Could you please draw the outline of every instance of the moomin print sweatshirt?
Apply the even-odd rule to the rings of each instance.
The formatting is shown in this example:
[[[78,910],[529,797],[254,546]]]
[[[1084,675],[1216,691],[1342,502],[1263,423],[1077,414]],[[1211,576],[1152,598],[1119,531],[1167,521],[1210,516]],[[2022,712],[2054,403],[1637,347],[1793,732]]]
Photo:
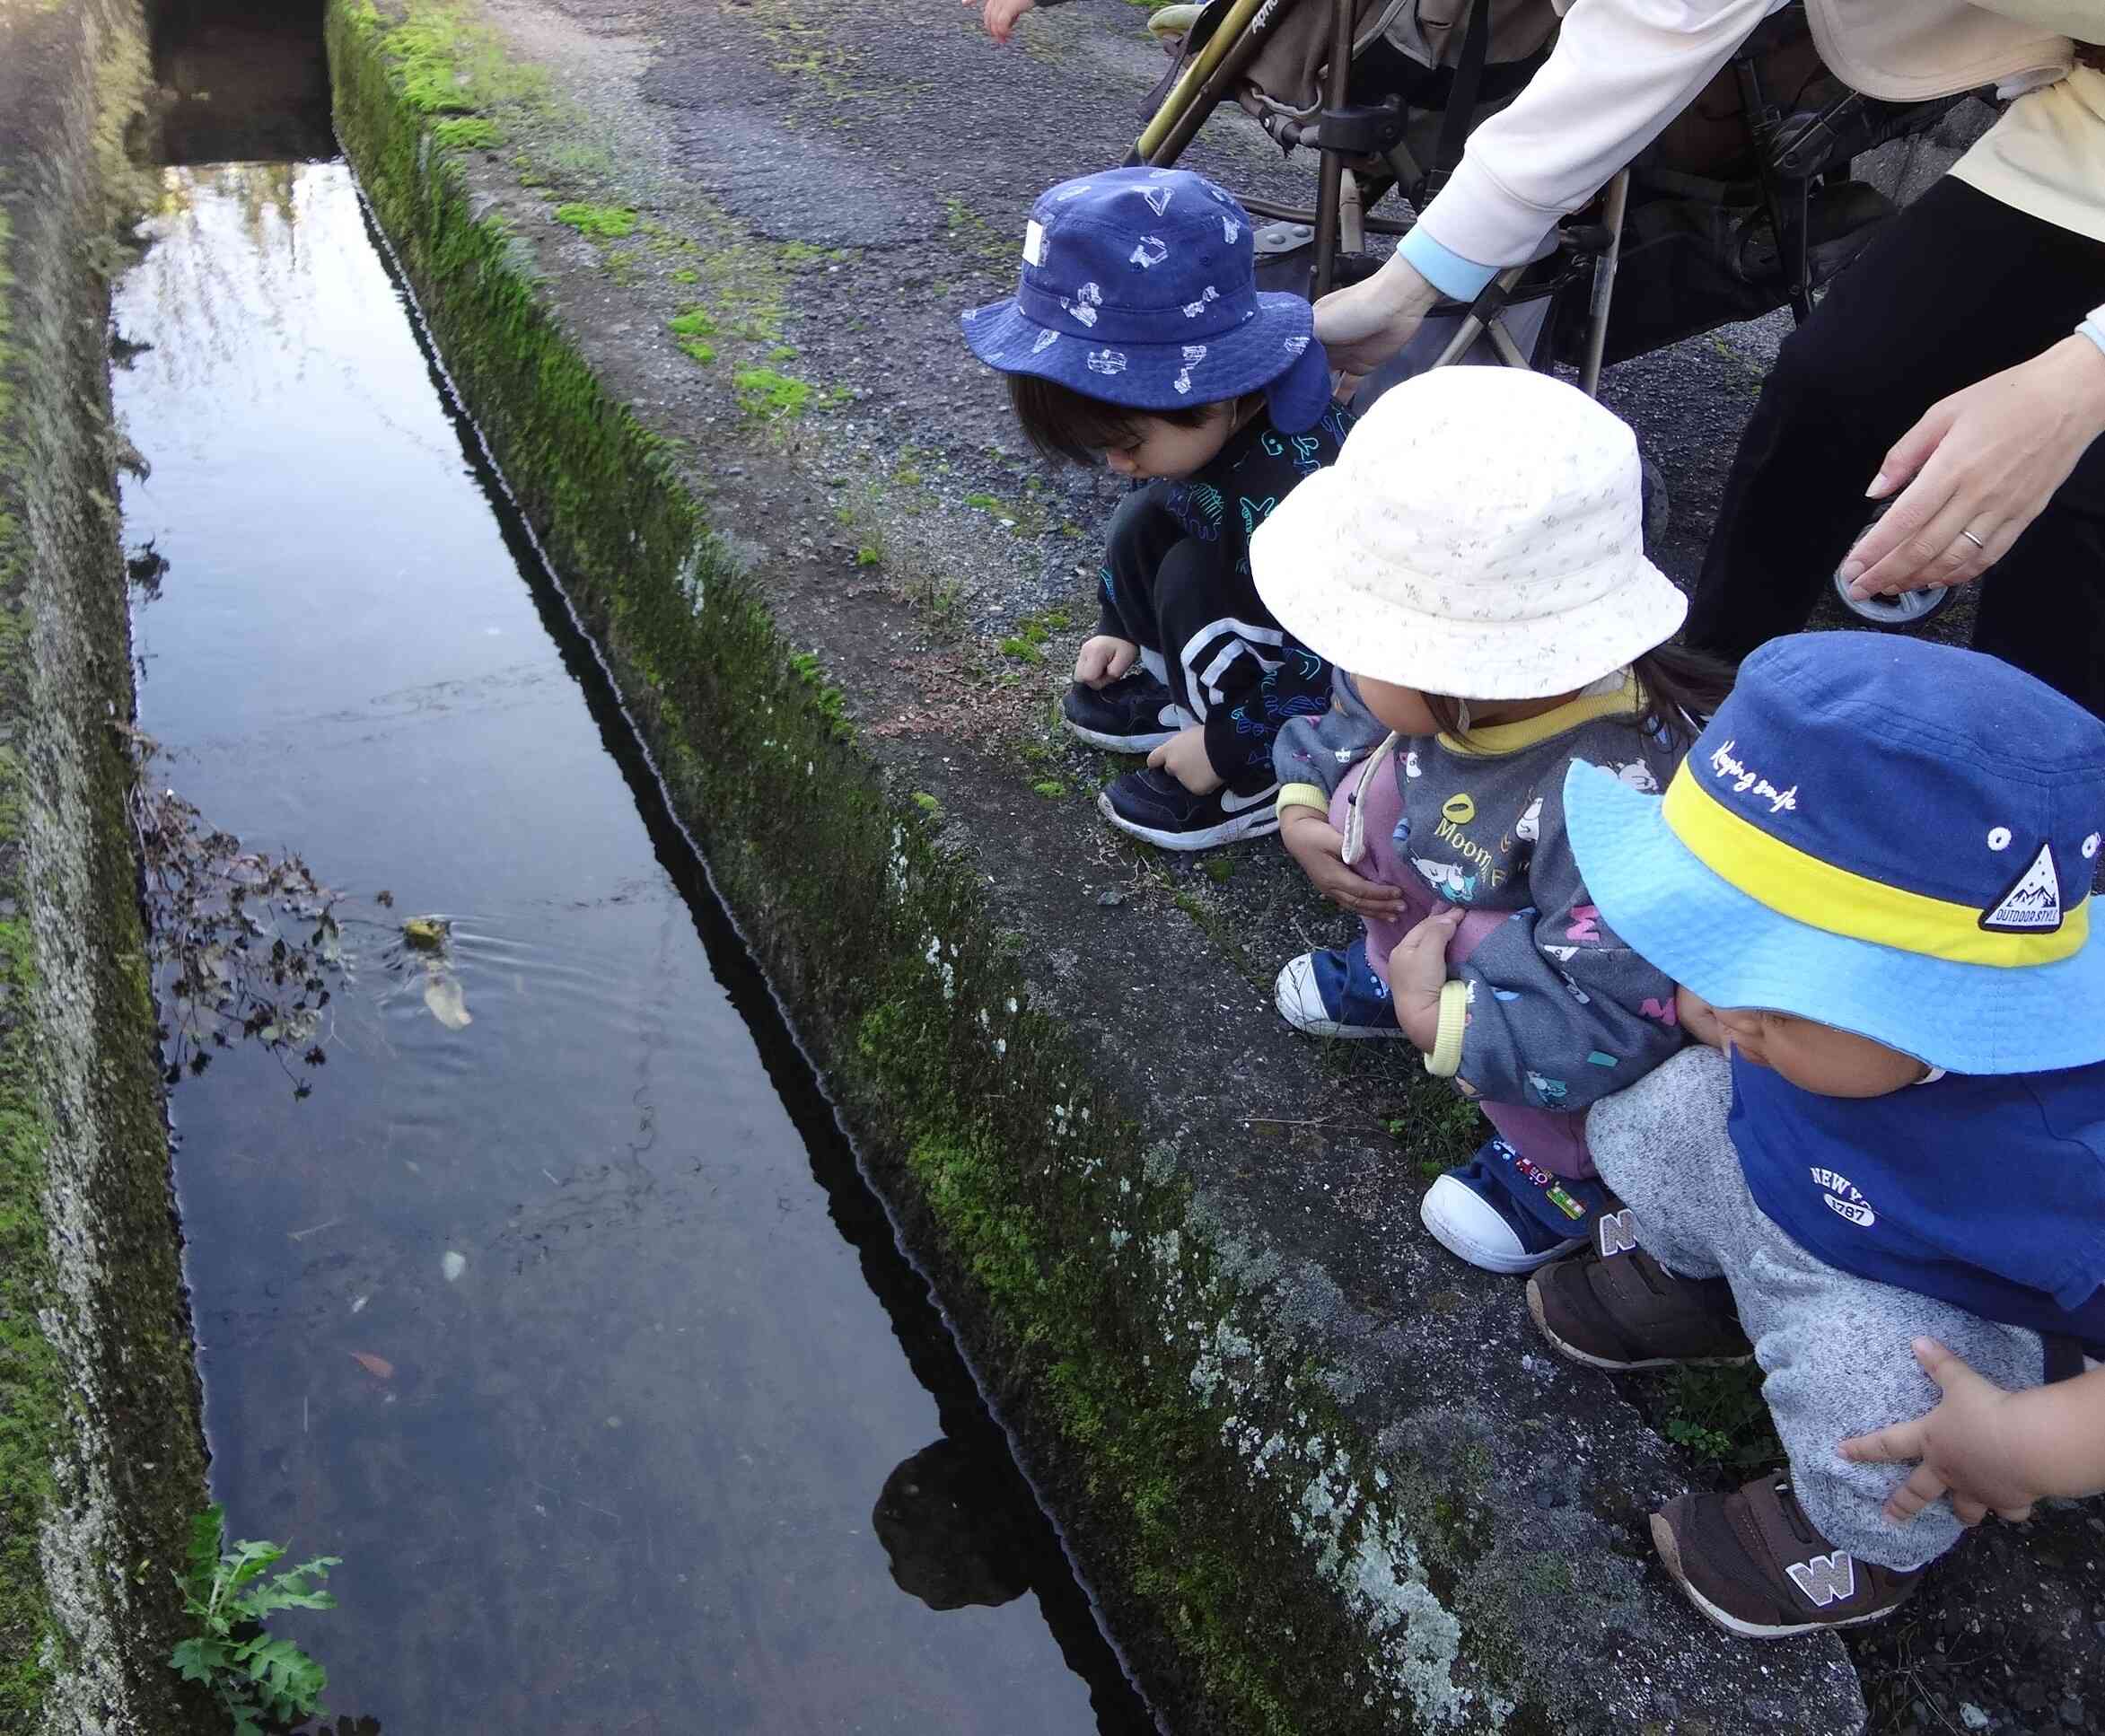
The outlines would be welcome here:
[[[1275,766],[1284,784],[1280,805],[1324,806],[1351,765],[1367,759],[1366,779],[1396,778],[1402,816],[1394,830],[1397,852],[1439,899],[1510,914],[1506,925],[1486,936],[1455,971],[1448,991],[1467,1003],[1456,1079],[1487,1100],[1574,1111],[1635,1082],[1681,1046],[1671,979],[1639,957],[1608,927],[1586,892],[1566,837],[1561,795],[1566,767],[1575,759],[1603,766],[1642,790],[1662,789],[1681,755],[1635,723],[1644,704],[1634,678],[1620,671],[1539,718],[1473,729],[1466,742],[1449,735],[1382,740],[1370,756],[1364,744],[1372,718],[1342,675],[1328,715],[1290,721],[1276,745]],[[1355,864],[1364,857],[1355,817],[1346,840],[1346,860]]]

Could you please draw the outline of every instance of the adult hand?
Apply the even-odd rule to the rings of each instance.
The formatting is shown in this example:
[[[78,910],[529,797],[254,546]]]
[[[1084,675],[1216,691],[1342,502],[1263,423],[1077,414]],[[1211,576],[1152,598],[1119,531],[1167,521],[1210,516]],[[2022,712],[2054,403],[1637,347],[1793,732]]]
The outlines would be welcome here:
[[[966,8],[981,7],[984,25],[991,37],[1000,44],[1009,42],[1015,22],[1035,4],[1035,0],[961,0]]]
[[[1447,949],[1466,911],[1461,906],[1444,905],[1416,923],[1391,951],[1390,961],[1389,985],[1399,1027],[1421,1050],[1431,1052],[1436,1040],[1441,995],[1448,979],[1446,959]]]
[[[1153,750],[1148,757],[1148,767],[1168,770],[1186,789],[1196,794],[1205,794],[1219,787],[1224,781],[1214,768],[1206,750],[1203,725],[1194,725],[1182,730],[1168,742]]]
[[[1364,375],[1397,354],[1416,332],[1425,314],[1440,300],[1440,293],[1400,255],[1393,255],[1374,275],[1359,284],[1325,295],[1314,307],[1314,336],[1323,344],[1332,367],[1350,378]]]
[[[2013,1395],[1978,1375],[1969,1365],[1935,1339],[1917,1338],[1912,1346],[1919,1365],[1942,1390],[1942,1400],[1924,1416],[1840,1442],[1841,1457],[1858,1463],[1920,1461],[1906,1483],[1893,1493],[1883,1510],[1887,1518],[1904,1524],[1940,1497],[1949,1495],[1953,1512],[1962,1525],[1976,1525],[1990,1512],[2014,1522],[2029,1518],[2033,1503],[2044,1491],[2029,1486],[2019,1428],[2013,1428]]]
[[[1343,837],[1312,807],[1287,808],[1280,834],[1285,847],[1319,891],[1346,911],[1364,917],[1400,919],[1406,907],[1400,890],[1364,877],[1342,861]]]
[[[1074,681],[1093,688],[1100,688],[1126,675],[1138,657],[1138,647],[1134,642],[1110,635],[1094,635],[1083,642],[1078,652],[1074,675]]]
[[[2039,355],[1940,400],[1889,451],[1867,495],[1881,500],[1907,486],[1889,512],[1857,541],[1839,571],[1857,598],[1962,583],[1978,576],[2003,556],[2064,482],[2083,452],[2105,429],[2105,353],[2082,335],[2073,335]]]

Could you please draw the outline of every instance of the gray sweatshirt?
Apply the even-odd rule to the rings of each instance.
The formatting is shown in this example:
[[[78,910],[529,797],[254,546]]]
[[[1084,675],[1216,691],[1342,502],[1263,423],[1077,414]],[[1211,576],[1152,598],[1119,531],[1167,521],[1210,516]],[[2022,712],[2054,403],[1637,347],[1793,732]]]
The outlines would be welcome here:
[[[1468,1003],[1457,1077],[1487,1100],[1575,1111],[1638,1079],[1680,1046],[1672,980],[1636,954],[1606,926],[1585,890],[1566,837],[1561,798],[1566,768],[1575,759],[1606,767],[1639,789],[1662,790],[1681,753],[1632,722],[1642,702],[1634,680],[1618,674],[1542,717],[1472,730],[1468,747],[1444,735],[1396,741],[1367,774],[1398,779],[1403,816],[1395,831],[1398,850],[1437,897],[1471,908],[1510,911],[1512,920],[1483,938],[1453,974]],[[1279,734],[1274,761],[1281,780],[1333,793],[1347,769],[1382,744],[1378,725],[1341,672],[1332,710],[1323,717],[1293,720]],[[1348,829],[1345,860],[1355,863],[1364,853]]]

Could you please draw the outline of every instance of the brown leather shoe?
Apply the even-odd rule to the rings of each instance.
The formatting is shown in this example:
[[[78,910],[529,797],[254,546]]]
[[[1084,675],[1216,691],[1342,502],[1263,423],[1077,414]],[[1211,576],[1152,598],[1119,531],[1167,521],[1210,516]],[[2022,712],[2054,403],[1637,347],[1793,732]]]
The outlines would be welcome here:
[[[1530,1312],[1545,1337],[1565,1357],[1591,1366],[1617,1372],[1687,1364],[1738,1364],[1749,1361],[1754,1353],[1739,1323],[1731,1289],[1723,1278],[1698,1280],[1679,1277],[1662,1267],[1640,1247],[1634,1215],[1627,1208],[1597,1217],[1592,1249],[1540,1268],[1530,1280],[1527,1292]]]
[[[1650,1518],[1653,1540],[1666,1569],[1702,1615],[1726,1632],[1747,1637],[1778,1637],[1881,1620],[1908,1598],[1920,1582],[1920,1569],[1905,1574],[1862,1561],[1833,1547],[1811,1525],[1782,1473],[1751,1480],[1734,1495],[1682,1495]]]

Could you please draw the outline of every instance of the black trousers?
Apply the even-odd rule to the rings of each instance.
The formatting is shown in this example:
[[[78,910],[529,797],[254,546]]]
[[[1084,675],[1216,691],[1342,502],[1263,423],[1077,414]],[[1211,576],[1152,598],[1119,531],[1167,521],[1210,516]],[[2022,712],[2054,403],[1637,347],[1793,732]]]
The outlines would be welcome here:
[[[1886,226],[1834,285],[1807,323],[1786,340],[1738,449],[1687,626],[1690,644],[1736,662],[1767,639],[1800,629],[1872,511],[1864,495],[1887,449],[1940,399],[2033,356],[2067,336],[2105,296],[2105,244],[2044,223],[1948,177]],[[2093,443],[2042,513],[1980,580],[1973,644],[2038,676],[2095,713],[2105,716],[2105,439]]]

